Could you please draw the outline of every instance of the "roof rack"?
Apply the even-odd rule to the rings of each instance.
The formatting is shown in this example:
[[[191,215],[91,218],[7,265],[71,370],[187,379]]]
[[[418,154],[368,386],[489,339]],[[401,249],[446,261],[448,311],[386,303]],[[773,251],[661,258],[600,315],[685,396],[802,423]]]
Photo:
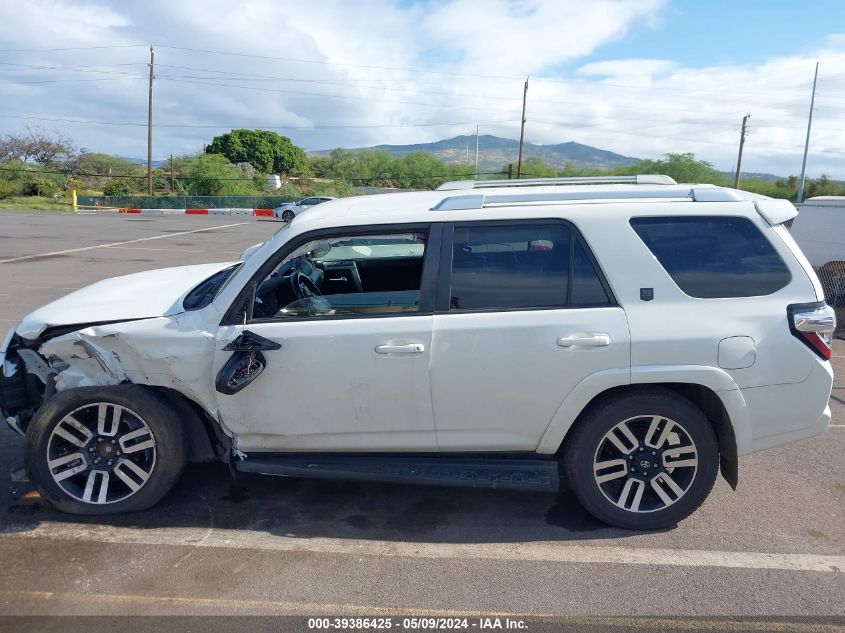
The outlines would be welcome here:
[[[433,206],[431,210],[445,211],[450,210],[468,210],[502,206],[511,206],[529,204],[554,204],[568,201],[573,202],[593,200],[658,199],[687,200],[693,202],[726,202],[741,201],[747,199],[743,194],[735,190],[706,184],[702,185],[677,185],[673,187],[643,187],[635,189],[613,189],[593,190],[588,192],[580,191],[549,191],[541,193],[534,192],[502,193],[483,192],[453,195],[445,197]]]
[[[616,176],[545,178],[530,179],[472,180],[452,181],[441,184],[437,189],[438,191],[514,187],[569,185],[623,184],[674,185],[678,183],[669,176],[656,174],[646,174],[642,175]]]

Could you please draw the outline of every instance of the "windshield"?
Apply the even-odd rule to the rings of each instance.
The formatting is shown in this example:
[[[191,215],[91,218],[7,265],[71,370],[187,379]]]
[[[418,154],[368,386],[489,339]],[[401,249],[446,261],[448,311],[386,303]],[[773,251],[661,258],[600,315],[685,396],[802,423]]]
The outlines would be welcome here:
[[[225,286],[234,273],[243,263],[238,263],[216,273],[200,283],[189,292],[183,301],[183,308],[188,311],[197,310],[205,307],[210,304],[219,293]]]

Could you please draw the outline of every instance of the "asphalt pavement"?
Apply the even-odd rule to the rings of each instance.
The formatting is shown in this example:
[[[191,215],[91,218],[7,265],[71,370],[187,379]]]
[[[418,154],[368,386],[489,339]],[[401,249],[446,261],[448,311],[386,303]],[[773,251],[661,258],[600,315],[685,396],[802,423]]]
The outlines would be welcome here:
[[[13,483],[7,475],[21,464],[22,439],[3,426],[0,433],[0,615],[87,614],[240,614],[475,615],[480,613],[562,615],[575,623],[606,616],[681,618],[682,628],[726,629],[722,616],[733,616],[760,630],[751,616],[761,616],[773,627],[836,630],[845,623],[845,341],[836,341],[834,363],[837,379],[831,402],[834,422],[825,435],[743,458],[736,493],[720,479],[705,506],[674,529],[643,534],[605,527],[585,514],[566,490],[557,495],[307,480],[241,475],[234,481],[223,464],[191,465],[173,492],[154,509],[130,515],[89,519],[60,514],[44,504],[26,483]],[[246,218],[166,217],[0,212],[0,329],[10,328],[23,314],[70,291],[106,277],[165,266],[236,259],[241,250],[277,230],[279,223]]]

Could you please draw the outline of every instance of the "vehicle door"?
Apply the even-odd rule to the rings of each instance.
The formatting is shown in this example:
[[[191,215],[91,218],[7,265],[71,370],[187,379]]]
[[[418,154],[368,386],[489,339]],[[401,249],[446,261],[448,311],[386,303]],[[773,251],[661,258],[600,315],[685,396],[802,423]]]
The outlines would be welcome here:
[[[431,451],[436,449],[430,393],[429,366],[440,227],[427,225],[395,226],[311,232],[283,247],[257,274],[252,313],[245,325],[222,325],[217,334],[216,370],[219,410],[227,426],[238,435],[238,447],[244,451]],[[259,347],[261,357],[240,348]]]
[[[602,370],[630,367],[630,342],[625,312],[616,302],[583,238],[571,223],[558,220],[525,220],[501,222],[469,222],[445,226],[433,339],[431,377],[438,448],[445,451],[534,451],[565,396],[584,378]]]

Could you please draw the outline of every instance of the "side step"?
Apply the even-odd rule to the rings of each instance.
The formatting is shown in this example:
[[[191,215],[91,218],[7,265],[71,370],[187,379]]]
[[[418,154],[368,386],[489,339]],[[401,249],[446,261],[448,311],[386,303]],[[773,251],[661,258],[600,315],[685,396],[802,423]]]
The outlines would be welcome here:
[[[267,454],[253,454],[242,460],[236,460],[235,466],[238,471],[271,475],[415,484],[557,492],[559,484],[558,464],[556,460],[530,458],[520,459],[488,458],[476,456],[445,457],[439,456],[396,456],[372,454],[361,455]]]

